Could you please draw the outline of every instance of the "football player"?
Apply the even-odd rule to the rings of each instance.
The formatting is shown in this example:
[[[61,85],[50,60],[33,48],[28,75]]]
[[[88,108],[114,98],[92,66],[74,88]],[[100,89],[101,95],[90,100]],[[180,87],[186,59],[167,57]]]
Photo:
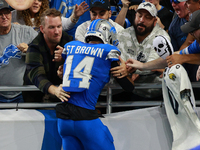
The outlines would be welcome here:
[[[109,82],[110,78],[110,71],[111,67],[115,67],[119,65],[119,60],[120,52],[117,47],[118,41],[116,38],[116,31],[113,25],[106,20],[102,19],[97,19],[92,22],[89,27],[85,36],[85,43],[78,41],[73,41],[66,44],[63,51],[62,56],[65,60],[63,71],[63,84],[62,86],[65,91],[70,92],[70,97],[67,102],[61,99],[63,102],[57,105],[56,109],[58,120],[58,129],[62,139],[63,143],[63,149],[66,150],[70,149],[71,150],[113,150],[115,149],[113,141],[113,137],[108,129],[101,121],[95,108],[99,95],[105,84]],[[127,91],[133,92],[134,87],[133,83],[127,78],[129,77],[125,77],[121,79],[116,79],[123,88]]]

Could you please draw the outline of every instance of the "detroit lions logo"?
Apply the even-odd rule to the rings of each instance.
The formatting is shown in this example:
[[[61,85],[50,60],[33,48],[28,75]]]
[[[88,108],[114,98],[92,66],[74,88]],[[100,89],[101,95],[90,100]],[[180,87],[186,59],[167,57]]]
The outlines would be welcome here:
[[[103,4],[106,2],[103,0],[95,0],[91,3],[94,4],[95,2],[99,2]]]
[[[9,60],[10,58],[14,58],[21,59],[21,52],[15,45],[11,44],[5,48],[3,54],[0,58],[0,68],[4,65],[8,65],[9,64]]]
[[[169,74],[169,78],[174,81],[175,81],[176,77],[174,73],[170,73],[172,74]]]
[[[143,4],[143,7],[150,6],[148,7],[152,7],[151,4],[147,3],[148,4]]]
[[[181,41],[185,41],[187,37],[188,36],[183,36],[181,39]]]

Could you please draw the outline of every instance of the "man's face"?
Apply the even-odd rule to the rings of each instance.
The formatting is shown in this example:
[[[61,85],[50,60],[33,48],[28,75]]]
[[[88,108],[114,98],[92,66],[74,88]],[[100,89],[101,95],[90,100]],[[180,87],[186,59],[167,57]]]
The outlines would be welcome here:
[[[0,28],[7,28],[11,26],[11,18],[12,20],[11,11],[7,8],[3,8],[5,9],[1,9],[0,12]]]
[[[186,3],[187,8],[191,14],[192,13],[195,11],[200,9],[200,1],[197,2],[192,0],[187,0]]]
[[[111,11],[108,11],[108,10],[96,7],[93,7],[90,11],[91,22],[92,21],[98,19],[104,19],[109,20],[109,19],[111,16]]]
[[[142,10],[138,10],[136,14],[135,20],[133,25],[135,29],[136,34],[141,36],[151,33],[151,32],[156,24],[156,18],[150,15],[150,14],[147,10],[141,9]]]
[[[175,11],[177,14],[179,18],[187,18],[189,14],[189,10],[188,12],[186,5],[185,4],[185,2],[181,2],[176,4],[177,3],[172,2],[172,6]]]
[[[62,25],[61,18],[58,16],[59,17],[47,16],[45,18],[45,23],[44,27],[42,24],[40,27],[40,29],[44,36],[46,42],[49,43],[54,44],[58,44],[60,42],[62,35]]]
[[[31,5],[33,4],[34,0],[6,0],[7,3],[13,8],[17,10],[24,10],[30,8]]]

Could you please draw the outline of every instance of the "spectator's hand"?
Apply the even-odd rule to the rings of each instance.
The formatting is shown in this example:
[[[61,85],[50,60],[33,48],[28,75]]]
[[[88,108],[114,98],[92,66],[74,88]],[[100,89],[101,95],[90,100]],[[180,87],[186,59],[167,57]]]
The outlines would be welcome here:
[[[58,45],[56,48],[59,49],[54,51],[55,56],[54,54],[54,59],[51,61],[60,62],[64,59],[62,57],[63,47],[62,47]]]
[[[133,5],[129,7],[129,11],[130,10],[134,9],[136,11],[139,5]]]
[[[155,72],[156,71],[162,73],[159,77],[162,78],[163,77],[163,73],[165,69],[156,69],[154,70],[150,70]]]
[[[130,4],[130,1],[128,0],[121,0],[121,1],[123,5],[123,7],[128,8]]]
[[[21,52],[26,53],[27,49],[28,49],[28,45],[25,43],[20,43],[17,47]]]
[[[130,58],[126,61],[126,66],[129,72],[131,73],[135,71],[137,70],[135,69],[142,69],[143,63],[140,62],[134,59]]]
[[[59,66],[58,71],[57,69],[57,74],[60,79],[63,79],[63,65]]]
[[[75,18],[79,18],[81,16],[87,11],[89,10],[89,5],[84,1],[79,5],[76,4],[74,11],[74,16]]]
[[[162,29],[166,28],[165,27],[162,23],[159,17],[157,16],[156,15],[157,21],[157,22]]]
[[[200,77],[200,65],[197,70],[196,76],[196,80],[199,81]]]
[[[67,101],[68,101],[68,98],[70,98],[70,94],[69,96],[70,92],[67,92],[62,89],[62,84],[60,84],[58,88],[57,86],[55,89],[55,96],[59,98],[62,102]]]
[[[183,64],[184,63],[184,59],[182,59],[182,55],[178,54],[172,54],[174,55],[167,56],[166,60],[168,64],[168,67],[172,67],[174,65],[179,64]]]
[[[119,59],[121,63],[120,66],[114,67],[115,68],[111,68],[111,72],[113,76],[118,78],[122,78],[128,75],[129,73],[126,67],[125,61],[119,56]]]

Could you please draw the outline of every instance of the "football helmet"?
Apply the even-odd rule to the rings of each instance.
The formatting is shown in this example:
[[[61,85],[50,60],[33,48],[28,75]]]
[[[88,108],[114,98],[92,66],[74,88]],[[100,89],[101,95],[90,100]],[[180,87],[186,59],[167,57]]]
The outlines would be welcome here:
[[[91,42],[91,37],[96,37],[100,39],[101,39],[104,44],[110,44],[116,46],[117,46],[119,42],[118,41],[116,35],[116,30],[114,26],[108,21],[104,19],[97,19],[93,21],[92,21],[90,25],[87,29],[87,31],[85,35],[85,41],[87,44],[90,40]]]

